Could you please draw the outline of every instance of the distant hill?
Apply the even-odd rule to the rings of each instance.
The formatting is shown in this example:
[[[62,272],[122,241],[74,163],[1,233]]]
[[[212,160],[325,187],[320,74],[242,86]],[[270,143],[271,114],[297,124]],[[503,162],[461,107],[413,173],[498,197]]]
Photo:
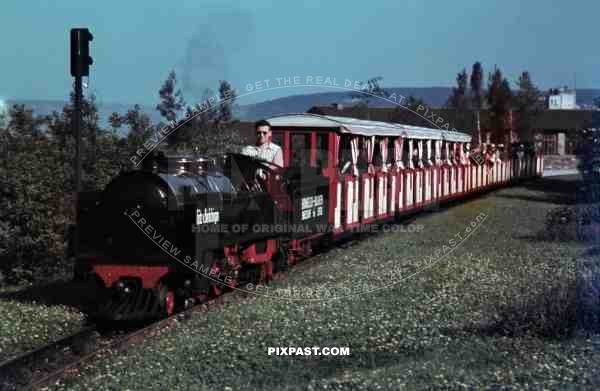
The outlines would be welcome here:
[[[329,92],[295,95],[287,96],[253,104],[240,105],[235,113],[237,118],[243,121],[252,121],[282,113],[305,112],[313,106],[324,106],[336,103],[349,104],[351,101],[350,92],[339,92]],[[403,96],[407,98],[412,95],[423,100],[430,107],[440,107],[444,106],[451,91],[452,87],[400,87],[398,88],[385,88],[390,94],[395,93],[398,97]],[[43,100],[7,100],[6,104],[11,105],[17,103],[26,105],[34,109],[34,113],[40,115],[50,114],[54,110],[61,111],[66,102]],[[117,103],[104,103],[99,105],[100,124],[104,127],[108,126],[108,118],[112,112],[126,113],[133,105]],[[577,89],[577,103],[581,106],[591,106],[594,98],[600,96],[600,89]],[[148,114],[153,122],[157,123],[162,119],[153,106],[142,106],[142,110]],[[390,107],[391,103],[381,99],[372,98],[369,103],[372,107]]]
[[[351,103],[350,91],[345,92],[328,92],[288,96],[254,104],[245,105],[240,107],[240,118],[246,120],[255,120],[281,113],[298,112],[305,112],[313,106],[322,106],[337,103],[347,104]],[[428,105],[434,107],[440,107],[445,104],[452,89],[449,87],[442,87],[408,88],[402,87],[400,88],[386,88],[387,93],[396,94],[398,101],[400,101],[400,96],[404,96],[405,100],[412,95],[423,100]],[[375,107],[388,107],[393,104],[385,100],[374,97],[369,101],[369,105]]]
[[[249,105],[241,106],[239,115],[242,120],[256,120],[262,118],[266,118],[280,113],[301,112],[305,112],[313,106],[326,106],[335,103],[347,103],[351,102],[349,92],[331,92],[289,96]],[[452,87],[441,87],[409,88],[402,87],[398,88],[385,88],[391,94],[396,93],[397,97],[403,96],[407,99],[412,95],[423,100],[429,107],[439,108],[444,106],[452,91]],[[600,89],[577,89],[577,104],[583,107],[592,106],[594,98],[600,96]],[[368,104],[373,107],[388,107],[394,104],[382,99],[372,98]]]

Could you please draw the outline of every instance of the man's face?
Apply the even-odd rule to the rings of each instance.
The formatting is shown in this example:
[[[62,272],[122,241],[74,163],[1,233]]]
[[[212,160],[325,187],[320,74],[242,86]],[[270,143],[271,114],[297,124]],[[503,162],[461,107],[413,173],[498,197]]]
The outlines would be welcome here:
[[[256,130],[257,139],[257,143],[258,145],[262,145],[268,142],[271,136],[271,131],[269,126],[263,125],[265,126],[259,126]]]

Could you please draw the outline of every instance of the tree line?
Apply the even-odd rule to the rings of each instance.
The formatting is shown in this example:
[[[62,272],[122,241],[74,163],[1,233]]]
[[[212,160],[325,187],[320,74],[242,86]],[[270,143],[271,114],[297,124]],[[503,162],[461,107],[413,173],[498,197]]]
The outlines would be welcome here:
[[[499,67],[495,66],[493,71],[488,74],[487,88],[483,89],[485,84],[483,65],[479,62],[475,62],[472,66],[470,77],[464,67],[457,75],[455,85],[445,107],[456,110],[456,127],[460,129],[474,129],[477,143],[486,142],[486,138],[478,129],[485,128],[491,130],[490,137],[491,142],[509,144],[511,140],[507,130],[514,127],[520,141],[533,141],[534,135],[533,122],[544,107],[543,95],[534,83],[528,71],[523,71],[516,82],[516,90],[512,90],[509,82]],[[485,110],[489,113],[489,123],[481,124],[480,113]]]
[[[74,171],[75,141],[71,125],[75,95],[71,93],[69,102],[61,109],[44,116],[36,115],[32,109],[22,104],[11,105],[5,118],[0,118],[0,193],[0,284],[28,282],[68,274],[72,265],[66,256],[69,238],[68,226],[74,223],[74,202],[75,178]],[[158,92],[159,102],[156,106],[162,120],[155,124],[139,105],[135,105],[125,113],[111,113],[106,129],[100,125],[97,100],[93,94],[82,100],[82,187],[84,191],[102,190],[119,171],[132,169],[130,158],[152,135],[162,129],[166,122],[182,125],[170,134],[158,148],[167,151],[188,152],[193,151],[204,154],[237,150],[244,143],[237,129],[238,122],[234,117],[236,94],[229,82],[221,81],[218,87],[219,104],[204,105],[200,111],[186,105],[181,90],[177,88],[176,72],[171,71]],[[199,113],[184,124],[183,116],[185,112]],[[205,90],[206,98],[215,96],[211,90]]]

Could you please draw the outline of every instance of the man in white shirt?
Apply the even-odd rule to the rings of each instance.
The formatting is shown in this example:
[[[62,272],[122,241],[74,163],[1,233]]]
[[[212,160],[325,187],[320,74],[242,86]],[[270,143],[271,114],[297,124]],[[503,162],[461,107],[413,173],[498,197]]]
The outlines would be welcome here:
[[[272,136],[271,126],[266,120],[262,120],[255,123],[257,141],[255,146],[247,146],[242,151],[243,154],[259,158],[259,159],[267,161],[283,168],[283,155],[281,147],[271,142]]]

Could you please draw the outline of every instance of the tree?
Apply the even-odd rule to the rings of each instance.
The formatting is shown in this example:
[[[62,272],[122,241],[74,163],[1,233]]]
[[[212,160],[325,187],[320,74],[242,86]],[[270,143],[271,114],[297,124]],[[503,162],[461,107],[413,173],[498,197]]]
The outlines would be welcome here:
[[[470,106],[470,103],[468,87],[468,75],[465,68],[461,72],[457,74],[456,80],[457,86],[452,89],[452,93],[448,99],[447,106],[448,107],[456,111],[455,122],[455,126],[460,129],[466,129],[471,127],[471,122],[468,118]]]
[[[466,108],[469,106],[468,97],[468,75],[464,67],[463,70],[457,74],[456,80],[457,86],[452,88],[452,93],[448,99],[447,105],[448,107],[457,109],[462,108]]]
[[[232,87],[230,83],[224,80],[221,80],[219,88],[219,95],[221,103],[220,103],[218,111],[218,124],[227,123],[233,120],[233,112],[235,101],[237,97],[237,93]]]
[[[480,122],[480,111],[482,110],[484,101],[484,92],[483,90],[484,76],[482,64],[479,62],[475,62],[472,67],[471,78],[470,76],[471,98],[471,103],[476,116],[475,120],[476,122],[477,144],[481,144],[482,140]]]
[[[66,105],[61,112],[55,111],[43,118],[34,116],[33,111],[22,105],[13,109],[12,133],[6,143],[11,158],[2,159],[0,166],[0,187],[2,194],[0,200],[0,277],[5,275],[8,281],[18,283],[34,279],[40,280],[48,276],[55,278],[57,273],[64,278],[71,264],[64,255],[67,245],[67,225],[74,223],[73,171],[74,140],[71,127],[72,102]],[[129,155],[123,153],[125,144],[102,131],[98,126],[95,99],[91,98],[89,104],[83,104],[83,140],[84,178],[88,183],[89,189],[101,189],[129,160]],[[92,160],[85,143],[96,143],[98,152]],[[89,129],[95,130],[91,135]]]
[[[89,97],[83,96],[81,103],[81,129],[82,183],[83,190],[94,187],[95,175],[95,165],[97,149],[97,139],[98,135],[101,131],[99,124],[99,119],[98,108],[96,102],[96,96],[92,93]],[[50,127],[64,149],[61,158],[64,164],[72,162],[75,157],[75,137],[72,127],[72,117],[75,105],[75,91],[71,91],[69,103],[64,106],[60,119],[56,114],[45,118],[50,121]]]
[[[5,104],[1,99],[0,102],[0,128],[4,129],[7,125],[8,121],[8,117],[9,113],[8,114],[8,109]]]
[[[99,124],[99,113],[96,101],[96,96],[92,93],[89,97],[83,96],[81,103],[82,114],[81,119],[82,156],[83,162],[82,166],[83,170],[82,176],[84,189],[88,186],[93,186],[95,174],[97,148],[97,138],[103,131]],[[63,108],[61,113],[54,111],[45,117],[44,121],[53,139],[56,140],[61,151],[60,158],[63,165],[72,164],[75,154],[75,137],[72,127],[72,119],[75,102],[75,92],[71,90],[70,97],[70,101]]]
[[[124,122],[125,118],[122,116],[117,112],[113,112],[109,117],[108,121],[110,126],[111,126],[113,133],[117,133],[118,131],[122,126]]]
[[[491,118],[490,119],[492,130],[492,142],[498,144],[503,143],[510,146],[510,136],[507,132],[510,126],[507,122],[511,107],[512,101],[512,94],[509,83],[503,76],[500,68],[495,68],[495,70],[489,77],[487,97],[486,96]]]
[[[169,122],[175,121],[177,117],[177,113],[183,109],[185,105],[181,90],[175,91],[176,81],[176,75],[174,70],[172,70],[163,84],[159,91],[160,101],[156,108],[165,119]]]
[[[206,154],[229,152],[237,150],[243,143],[237,128],[237,123],[234,119],[234,110],[237,93],[228,81],[222,80],[219,84],[219,99],[215,100],[213,90],[206,88],[201,103],[191,107],[186,107],[186,120],[179,121],[178,129],[168,135],[169,149],[181,152],[189,152],[193,151]]]
[[[406,107],[412,111],[416,111],[417,110],[419,106],[425,106],[425,102],[420,98],[418,98],[412,95],[411,94],[407,100]]]
[[[138,150],[152,133],[152,124],[150,118],[146,114],[141,111],[141,107],[137,104],[125,114],[124,123],[129,126],[129,131],[127,137],[127,142],[132,151]]]
[[[4,163],[13,156],[23,151],[30,151],[33,147],[33,142],[43,136],[41,126],[44,121],[40,118],[33,115],[33,110],[22,104],[15,104],[10,107],[5,117],[6,126],[1,129],[2,157]]]
[[[192,144],[198,152],[207,154],[229,152],[239,149],[242,145],[243,141],[237,128],[238,122],[234,120],[233,113],[237,96],[235,90],[228,81],[220,81],[219,92],[219,98],[220,102],[218,105],[211,102],[208,98],[213,96],[212,91],[206,90],[204,96],[203,105],[195,108],[202,113],[197,116],[192,129]]]
[[[590,185],[600,184],[600,112],[593,110],[591,118],[583,124],[582,128],[577,130],[577,145],[576,152],[578,159],[578,169],[582,176],[583,181],[582,186],[578,191],[578,201],[583,202],[600,202],[598,192],[590,191]],[[596,213],[596,221],[600,217]]]
[[[534,119],[538,115],[542,108],[540,102],[540,98],[542,95],[539,89],[536,87],[531,79],[529,72],[523,71],[517,82],[518,90],[514,98],[514,105],[517,116],[517,130],[520,141],[533,141],[534,137],[532,128]]]
[[[97,139],[98,135],[101,131],[99,124],[99,117],[95,94],[91,94],[88,99],[82,99],[82,132],[83,136],[86,140],[87,154],[84,148],[83,167],[84,171],[87,173],[87,187],[92,188],[95,186],[96,177],[95,166],[97,151]]]
[[[14,104],[9,110],[9,119],[8,126],[9,132],[14,134],[17,133],[23,136],[26,140],[29,139],[39,137],[41,134],[40,126],[43,122],[43,120],[33,115],[33,110],[27,107],[23,104]]]

